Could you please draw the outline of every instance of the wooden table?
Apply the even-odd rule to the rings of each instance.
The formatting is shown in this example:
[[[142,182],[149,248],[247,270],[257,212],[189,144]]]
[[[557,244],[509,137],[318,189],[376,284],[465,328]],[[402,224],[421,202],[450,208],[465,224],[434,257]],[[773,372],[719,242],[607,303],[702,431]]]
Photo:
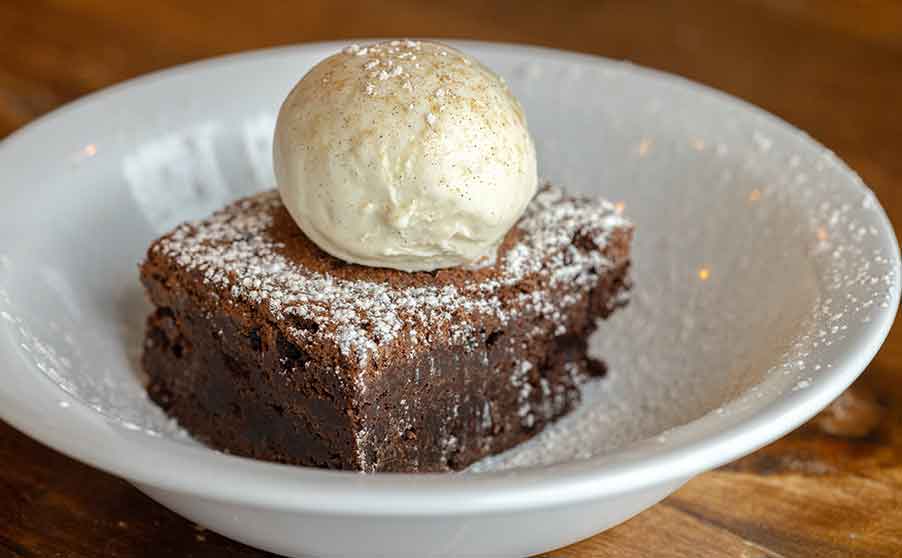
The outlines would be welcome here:
[[[431,3],[403,0],[374,4],[353,1],[241,2],[163,0],[136,3],[105,0],[0,0],[0,137],[69,100],[141,73],[212,55],[287,43],[367,36],[416,36],[459,37],[539,44],[600,54],[678,73],[750,100],[805,130],[837,152],[873,187],[894,223],[902,223],[902,3],[893,0],[849,1],[794,0],[657,2],[653,1],[567,1],[538,3],[532,7],[510,0],[488,5],[470,0]],[[667,500],[615,529],[552,554],[559,557],[760,557],[902,557],[902,334],[897,327],[871,367],[840,403],[799,431],[743,460],[695,479]],[[160,507],[120,480],[88,468],[43,447],[0,422],[0,556],[124,556],[260,556],[264,554],[209,533]]]

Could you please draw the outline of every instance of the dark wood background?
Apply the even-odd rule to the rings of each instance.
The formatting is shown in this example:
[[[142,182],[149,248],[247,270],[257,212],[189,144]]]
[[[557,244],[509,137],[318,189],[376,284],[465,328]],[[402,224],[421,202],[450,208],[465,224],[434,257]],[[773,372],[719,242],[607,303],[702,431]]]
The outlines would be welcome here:
[[[902,224],[902,3],[898,0],[743,0],[639,1],[478,2],[473,0],[362,2],[343,0],[237,2],[174,0],[139,2],[108,0],[0,0],[0,138],[67,101],[142,73],[209,56],[279,44],[371,36],[455,37],[538,44],[599,54],[681,74],[753,102],[805,130],[842,156],[873,188],[895,224]],[[736,463],[697,478],[667,500],[617,528],[553,554],[562,557],[902,557],[902,335],[898,326],[874,362],[853,388],[821,416],[788,437]],[[120,480],[87,468],[42,446],[0,423],[0,556],[30,557],[259,556],[263,554],[208,532],[168,512]]]

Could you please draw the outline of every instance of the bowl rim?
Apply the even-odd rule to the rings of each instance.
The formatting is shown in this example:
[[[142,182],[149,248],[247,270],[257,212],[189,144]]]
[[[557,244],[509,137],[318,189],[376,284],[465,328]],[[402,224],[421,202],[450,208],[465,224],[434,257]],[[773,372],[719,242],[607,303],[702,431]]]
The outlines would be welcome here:
[[[67,455],[139,485],[188,494],[210,500],[276,509],[367,515],[411,515],[485,513],[586,501],[659,485],[681,483],[696,474],[724,464],[753,451],[791,431],[816,414],[848,387],[873,359],[891,329],[900,301],[900,254],[894,231],[883,207],[877,202],[874,221],[897,276],[890,288],[889,309],[847,333],[850,349],[838,357],[832,368],[820,372],[806,389],[784,394],[743,421],[710,436],[667,447],[641,448],[619,462],[609,462],[609,455],[537,468],[472,474],[417,474],[387,473],[372,475],[275,464],[226,454],[155,438],[128,446],[141,454],[124,456],[118,451],[100,451],[87,440],[110,446],[109,432],[101,428],[76,432],[55,426],[26,404],[0,396],[0,418],[35,439]],[[317,50],[335,51],[354,40],[310,43],[245,52],[197,61],[141,76],[99,91],[68,104],[26,125],[0,142],[0,155],[43,134],[87,105],[130,94],[133,90],[200,70],[218,70],[240,62],[264,63],[268,58]],[[853,171],[819,143],[781,119],[736,97],[676,75],[592,55],[529,45],[475,41],[445,41],[466,49],[517,51],[527,55],[591,61],[665,81],[701,96],[726,102],[750,112],[828,154],[828,161],[860,195],[871,192]],[[8,366],[22,366],[11,355],[0,354],[0,360]]]

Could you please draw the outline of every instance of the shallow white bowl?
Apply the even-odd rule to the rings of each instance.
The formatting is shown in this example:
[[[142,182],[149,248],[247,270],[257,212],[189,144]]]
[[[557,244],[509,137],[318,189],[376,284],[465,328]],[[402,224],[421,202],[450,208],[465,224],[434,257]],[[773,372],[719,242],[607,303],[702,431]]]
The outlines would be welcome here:
[[[796,129],[740,101],[676,77],[594,57],[523,46],[463,43],[459,45],[501,73],[524,103],[538,147],[541,174],[573,190],[601,194],[623,204],[636,225],[634,302],[602,327],[592,344],[610,363],[610,376],[588,389],[583,407],[536,440],[462,474],[369,476],[277,465],[219,454],[186,439],[144,396],[136,363],[146,311],[135,264],[152,238],[183,219],[200,217],[240,195],[272,184],[269,150],[274,115],[283,96],[309,66],[343,45],[320,44],[240,55],[199,63],[142,78],[91,96],[39,120],[0,143],[0,367],[0,417],[53,448],[126,479],[168,507],[220,533],[255,546],[294,556],[521,556],[553,549],[610,527],[657,502],[693,476],[750,452],[802,424],[846,388],[871,360],[890,329],[899,301],[899,252],[892,228],[872,194],[840,160]]]

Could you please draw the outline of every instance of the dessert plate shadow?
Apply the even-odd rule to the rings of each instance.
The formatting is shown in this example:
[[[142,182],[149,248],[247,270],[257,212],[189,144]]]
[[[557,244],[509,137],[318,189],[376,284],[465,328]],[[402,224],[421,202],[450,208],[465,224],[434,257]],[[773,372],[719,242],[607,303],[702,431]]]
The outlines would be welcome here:
[[[235,198],[272,185],[271,136],[278,107],[292,85],[311,65],[345,45],[313,44],[214,59],[143,77],[85,98],[36,121],[0,143],[0,198],[0,418],[52,448],[123,478],[169,508],[235,540],[289,556],[525,556],[557,548],[611,527],[659,501],[692,477],[750,452],[799,426],[842,392],[870,362],[888,333],[899,303],[899,251],[891,225],[873,194],[838,158],[801,132],[747,103],[677,77],[597,57],[524,46],[464,42],[454,43],[503,75],[524,105],[537,146],[541,175],[572,191],[604,196],[621,205],[637,227],[633,252],[635,288],[631,305],[601,326],[591,345],[610,365],[609,377],[588,387],[581,408],[533,440],[459,475],[357,474],[278,465],[226,455],[204,448],[187,437],[146,398],[137,362],[147,305],[138,282],[136,264],[152,239],[183,220],[202,217]]]

